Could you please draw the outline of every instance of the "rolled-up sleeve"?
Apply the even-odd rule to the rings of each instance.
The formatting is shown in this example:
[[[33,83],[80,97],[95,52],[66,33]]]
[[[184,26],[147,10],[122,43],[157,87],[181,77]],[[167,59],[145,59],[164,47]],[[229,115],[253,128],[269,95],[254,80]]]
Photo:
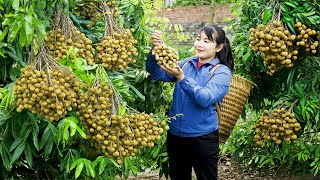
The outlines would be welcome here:
[[[214,104],[216,102],[222,100],[222,99],[227,93],[229,89],[231,78],[231,71],[225,66],[221,66],[215,70],[214,74],[207,84],[203,87],[197,84],[197,83],[194,79],[186,77],[182,80],[178,82],[185,93],[189,96],[197,103],[201,106],[203,107],[207,107]]]
[[[152,50],[148,53],[147,59],[145,64],[146,70],[149,74],[149,76],[151,79],[159,81],[174,82],[177,80],[174,76],[171,75],[166,72],[158,65],[154,55],[152,55]]]

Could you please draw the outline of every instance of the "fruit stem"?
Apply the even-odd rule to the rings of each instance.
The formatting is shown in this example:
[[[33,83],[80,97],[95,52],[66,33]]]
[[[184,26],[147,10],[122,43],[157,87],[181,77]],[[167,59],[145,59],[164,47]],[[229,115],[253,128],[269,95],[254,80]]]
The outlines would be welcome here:
[[[299,99],[296,99],[291,105],[288,111],[289,112],[291,113],[294,107],[299,101]]]

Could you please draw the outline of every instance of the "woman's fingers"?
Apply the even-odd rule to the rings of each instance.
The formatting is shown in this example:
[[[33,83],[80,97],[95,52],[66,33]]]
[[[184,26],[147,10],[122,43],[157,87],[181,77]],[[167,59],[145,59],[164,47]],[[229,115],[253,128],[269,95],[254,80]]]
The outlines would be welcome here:
[[[163,38],[162,40],[161,33],[159,31],[155,31],[151,37],[151,43],[155,46],[161,45],[163,42]]]

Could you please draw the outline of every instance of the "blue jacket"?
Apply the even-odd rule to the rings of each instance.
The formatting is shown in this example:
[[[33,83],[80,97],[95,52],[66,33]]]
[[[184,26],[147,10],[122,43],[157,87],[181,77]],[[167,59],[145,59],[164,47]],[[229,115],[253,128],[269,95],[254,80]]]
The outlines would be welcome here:
[[[173,101],[169,111],[169,116],[171,117],[177,114],[183,114],[175,119],[171,118],[170,128],[170,132],[176,136],[187,137],[195,137],[210,133],[218,129],[218,117],[214,103],[218,101],[219,103],[227,93],[229,88],[232,73],[227,66],[223,65],[216,69],[211,79],[210,78],[210,70],[216,65],[220,63],[219,59],[217,58],[205,63],[197,70],[198,57],[193,57],[177,62],[181,68],[187,61],[187,63],[183,68],[185,78],[178,82],[175,77],[165,72],[157,63],[154,56],[150,52],[146,61],[146,69],[149,73],[151,79],[160,81],[171,82],[176,82],[173,97]]]

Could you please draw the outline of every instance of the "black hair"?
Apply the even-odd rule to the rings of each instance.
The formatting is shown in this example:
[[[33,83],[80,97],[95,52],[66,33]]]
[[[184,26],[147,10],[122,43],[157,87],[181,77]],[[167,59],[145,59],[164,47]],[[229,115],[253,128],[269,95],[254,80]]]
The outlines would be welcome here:
[[[205,25],[200,31],[200,32],[204,32],[210,41],[213,41],[217,43],[217,47],[222,44],[223,44],[223,48],[216,54],[216,56],[220,61],[220,63],[225,65],[232,71],[233,71],[234,65],[234,60],[231,51],[230,43],[228,39],[225,35],[225,31],[220,27],[216,25],[211,26]],[[214,34],[214,38],[213,36]]]

